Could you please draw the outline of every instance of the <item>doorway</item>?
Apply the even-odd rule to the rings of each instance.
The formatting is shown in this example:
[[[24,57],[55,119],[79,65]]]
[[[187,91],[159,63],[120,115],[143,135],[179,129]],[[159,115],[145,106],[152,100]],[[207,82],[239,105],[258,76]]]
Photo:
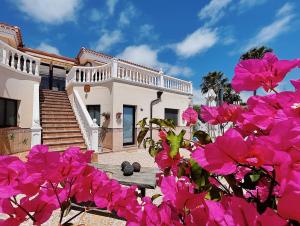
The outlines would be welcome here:
[[[123,145],[133,145],[135,142],[135,106],[125,105],[123,105]]]

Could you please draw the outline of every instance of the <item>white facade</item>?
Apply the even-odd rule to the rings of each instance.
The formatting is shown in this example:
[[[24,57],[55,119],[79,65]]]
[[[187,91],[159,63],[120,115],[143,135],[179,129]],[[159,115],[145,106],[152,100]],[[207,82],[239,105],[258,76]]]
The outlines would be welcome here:
[[[41,142],[39,91],[41,82],[40,71],[40,65],[50,62],[65,67],[68,72],[65,76],[65,88],[88,149],[98,150],[98,146],[115,151],[130,147],[136,147],[136,142],[126,147],[123,142],[124,109],[134,108],[133,118],[134,122],[133,135],[136,139],[137,133],[136,123],[143,118],[150,116],[150,102],[155,99],[158,91],[164,92],[159,103],[153,107],[153,117],[164,118],[166,109],[173,109],[177,111],[178,128],[186,126],[181,118],[182,112],[191,104],[192,94],[192,83],[165,75],[159,71],[89,50],[82,48],[75,60],[33,50],[20,51],[16,49],[21,42],[16,36],[20,37],[20,31],[10,30],[18,33],[9,38],[0,30],[0,70],[0,98],[6,98],[18,100],[18,128],[30,128],[32,132],[32,145],[36,144]],[[86,105],[100,106],[101,112],[110,116],[97,119],[92,119]],[[106,130],[105,137],[99,137],[99,126],[101,131]],[[0,29],[12,29],[7,24]],[[98,119],[100,125],[95,124]],[[89,87],[89,91],[84,90]]]

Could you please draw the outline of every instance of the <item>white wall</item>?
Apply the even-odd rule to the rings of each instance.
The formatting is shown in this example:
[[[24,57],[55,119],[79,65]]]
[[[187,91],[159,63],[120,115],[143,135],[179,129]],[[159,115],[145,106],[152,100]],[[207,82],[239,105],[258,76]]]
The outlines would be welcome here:
[[[85,104],[86,105],[101,105],[101,114],[105,112],[113,113],[112,112],[112,87],[111,89],[112,84],[110,83],[104,86],[92,86],[89,93],[85,93],[84,90],[84,86],[80,86],[74,87],[75,91],[76,89],[80,95],[81,98]],[[100,126],[102,126],[102,122],[103,124],[105,118],[101,117],[100,122]],[[110,123],[108,128],[112,128],[112,123]]]
[[[154,89],[131,85],[122,83],[114,82],[113,85],[113,128],[122,128],[122,123],[118,123],[115,116],[117,112],[123,112],[123,105],[132,105],[136,106],[136,120],[137,122],[145,117],[150,118],[150,102],[157,98],[157,91],[159,90]],[[153,118],[164,118],[164,114],[165,108],[179,109],[178,116],[178,126],[184,126],[181,116],[182,112],[189,106],[190,102],[189,96],[164,91],[161,98],[161,102],[153,106]]]
[[[154,89],[136,86],[117,82],[108,82],[101,86],[92,86],[90,92],[86,94],[82,85],[73,88],[78,91],[82,99],[86,105],[101,105],[101,113],[106,112],[110,112],[110,119],[109,128],[123,128],[122,120],[123,114],[120,121],[116,119],[116,113],[120,112],[123,113],[123,105],[131,105],[136,106],[136,122],[146,117],[150,118],[150,102],[156,98],[156,94],[158,90]],[[162,101],[153,107],[153,117],[158,118],[164,118],[164,109],[166,108],[179,109],[178,120],[178,126],[184,126],[184,122],[182,121],[181,116],[182,112],[189,106],[190,102],[189,96],[164,91],[162,97]],[[102,116],[101,122],[102,124],[104,120]]]
[[[34,84],[39,84],[40,78],[24,74],[16,71],[5,66],[0,65],[0,97],[18,100],[19,101],[18,114],[18,126],[22,128],[31,128],[32,124],[33,100],[33,96]]]

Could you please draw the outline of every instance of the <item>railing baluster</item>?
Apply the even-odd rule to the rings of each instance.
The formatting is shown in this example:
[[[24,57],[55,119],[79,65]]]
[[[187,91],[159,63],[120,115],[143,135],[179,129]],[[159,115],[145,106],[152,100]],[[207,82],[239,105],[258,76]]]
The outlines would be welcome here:
[[[17,70],[21,71],[20,70],[20,57],[22,57],[18,54],[17,53],[18,58],[17,63]]]
[[[32,74],[32,61],[33,60],[29,59],[30,63],[29,64],[29,74]]]

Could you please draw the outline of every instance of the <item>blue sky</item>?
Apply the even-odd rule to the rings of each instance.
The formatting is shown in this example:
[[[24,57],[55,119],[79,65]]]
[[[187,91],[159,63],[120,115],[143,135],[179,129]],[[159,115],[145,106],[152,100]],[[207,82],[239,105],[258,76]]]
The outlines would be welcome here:
[[[264,44],[274,49],[275,53],[281,58],[291,59],[300,57],[300,0],[192,0],[188,1],[176,0],[137,0],[133,1],[125,0],[1,0],[0,21],[18,26],[22,29],[23,39],[26,46],[43,50],[71,57],[75,57],[82,46],[152,67],[163,70],[166,74],[193,81],[195,92],[195,101],[200,102],[200,96],[198,91],[202,76],[213,70],[223,71],[227,77],[232,78],[234,67],[241,54],[251,47]],[[292,73],[289,78],[297,78],[300,70]],[[288,83],[283,83],[281,88],[289,87]]]

